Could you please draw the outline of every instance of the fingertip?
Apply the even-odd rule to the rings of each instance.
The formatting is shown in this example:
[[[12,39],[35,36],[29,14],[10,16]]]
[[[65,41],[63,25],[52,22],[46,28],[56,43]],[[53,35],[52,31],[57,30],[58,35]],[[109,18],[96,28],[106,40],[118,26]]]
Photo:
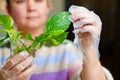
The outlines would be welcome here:
[[[30,54],[26,51],[23,51],[19,53],[21,56],[28,56]]]
[[[75,5],[71,5],[69,9],[70,12],[72,10],[77,8],[79,7]]]

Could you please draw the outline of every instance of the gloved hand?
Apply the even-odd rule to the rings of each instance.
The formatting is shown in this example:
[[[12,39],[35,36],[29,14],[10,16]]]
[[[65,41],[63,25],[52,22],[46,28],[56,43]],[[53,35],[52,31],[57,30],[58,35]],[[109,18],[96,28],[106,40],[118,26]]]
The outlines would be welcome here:
[[[21,52],[18,54],[8,59],[8,60],[1,70],[0,71],[0,80],[28,80],[32,73],[34,72],[35,66],[33,63],[32,65],[33,57],[28,55],[30,54],[25,51],[24,51],[22,52]]]
[[[73,31],[75,34],[75,45],[76,43],[78,47],[82,47],[83,52],[84,50],[84,49],[92,45],[93,45],[98,49],[100,37],[102,23],[99,17],[100,16],[98,16],[92,11],[90,11],[84,7],[82,7],[73,5],[69,8],[69,13],[70,11],[71,15],[69,18],[73,23],[74,31]]]

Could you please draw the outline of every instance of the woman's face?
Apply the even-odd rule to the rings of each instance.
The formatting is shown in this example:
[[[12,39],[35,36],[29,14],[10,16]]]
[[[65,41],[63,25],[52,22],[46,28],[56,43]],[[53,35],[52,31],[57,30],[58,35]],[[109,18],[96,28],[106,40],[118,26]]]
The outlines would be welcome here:
[[[18,29],[22,30],[35,29],[42,27],[44,27],[44,26],[46,22],[47,16],[49,11],[49,7],[48,2],[47,0],[10,0],[10,7],[8,8],[8,12],[11,17],[12,15],[12,17],[18,28]]]

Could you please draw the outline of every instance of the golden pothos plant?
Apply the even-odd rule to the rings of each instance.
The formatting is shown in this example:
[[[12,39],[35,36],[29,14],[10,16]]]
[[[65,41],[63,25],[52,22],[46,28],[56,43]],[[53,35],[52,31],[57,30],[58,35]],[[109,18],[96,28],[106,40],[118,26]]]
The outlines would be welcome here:
[[[68,32],[65,31],[69,28],[70,23],[71,23],[69,19],[68,21],[68,16],[70,16],[70,13],[66,11],[63,12],[60,12],[54,15],[49,18],[46,24],[46,31],[33,39],[31,36],[32,35],[28,33],[27,35],[26,33],[26,38],[24,39],[29,40],[33,43],[32,44],[28,46],[29,45],[25,45],[25,44],[22,40],[21,38],[22,36],[20,31],[16,31],[14,28],[14,23],[12,18],[8,15],[0,15],[0,25],[3,27],[0,29],[0,33],[4,33],[2,32],[6,33],[6,35],[0,38],[0,45],[3,45],[8,39],[10,42],[15,48],[13,55],[15,55],[20,52],[23,51],[27,51],[31,54],[30,55],[34,56],[33,52],[37,49],[42,47],[42,45],[51,46],[56,46],[60,44],[67,38]]]

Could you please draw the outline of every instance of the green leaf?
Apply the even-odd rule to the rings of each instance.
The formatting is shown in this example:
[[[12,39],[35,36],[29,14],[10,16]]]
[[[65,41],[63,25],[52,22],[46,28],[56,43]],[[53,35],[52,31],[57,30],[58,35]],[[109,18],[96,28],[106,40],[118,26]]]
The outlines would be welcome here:
[[[6,15],[0,15],[0,26],[1,24],[4,28],[10,30],[8,29],[13,29],[14,24],[13,21],[13,20],[10,16]]]
[[[0,39],[0,47],[8,38],[9,40],[9,37],[7,33],[6,36],[1,38]]]
[[[68,32],[64,32],[64,33],[59,34],[61,35],[55,36],[51,39],[47,41],[50,42],[48,43],[52,43],[50,44],[56,46],[60,44],[67,38]],[[46,43],[46,45],[47,45],[47,44]]]
[[[1,46],[5,39],[5,38],[1,39],[0,40],[0,46]]]
[[[55,46],[59,45],[61,43],[67,38],[68,32],[64,32],[63,30],[52,30],[52,31],[44,33],[37,37],[36,38],[35,40],[39,42],[41,45],[39,46],[42,46],[44,44],[48,46],[54,45]]]
[[[31,34],[27,33],[26,35],[26,39],[34,41],[33,40]]]
[[[68,33],[64,31],[68,29],[71,22],[71,21],[68,20],[68,16],[70,16],[70,13],[66,11],[67,12],[61,12],[54,15],[49,18],[46,24],[46,32],[42,34],[35,38],[35,42],[36,41],[40,42],[40,46],[42,46],[44,44],[48,46],[54,45],[54,46],[58,45],[64,41],[67,37]]]
[[[35,38],[35,42],[36,41],[40,42],[48,38],[48,36],[51,36],[47,33],[49,32],[45,32],[41,34]]]
[[[17,32],[17,31],[13,33],[11,37],[11,38],[16,39],[16,40],[21,38],[21,32]]]
[[[66,11],[67,12],[63,11],[65,12],[61,12],[54,15],[49,18],[46,25],[46,30],[47,32],[53,30],[64,30],[64,31],[68,29],[71,22],[68,18],[69,15],[70,17],[70,13]]]

